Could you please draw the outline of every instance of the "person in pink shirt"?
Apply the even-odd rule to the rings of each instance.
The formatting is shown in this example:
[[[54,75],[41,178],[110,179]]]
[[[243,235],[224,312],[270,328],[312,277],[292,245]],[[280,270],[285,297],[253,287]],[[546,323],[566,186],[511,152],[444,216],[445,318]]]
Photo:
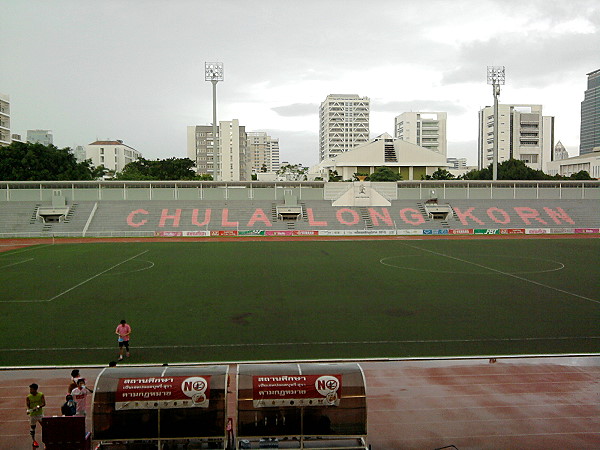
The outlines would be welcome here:
[[[129,347],[129,343],[131,331],[131,328],[129,324],[127,324],[125,320],[121,320],[119,325],[117,327],[115,332],[118,336],[119,352],[119,360],[123,360],[123,353],[125,348],[126,353],[126,357],[130,357]]]

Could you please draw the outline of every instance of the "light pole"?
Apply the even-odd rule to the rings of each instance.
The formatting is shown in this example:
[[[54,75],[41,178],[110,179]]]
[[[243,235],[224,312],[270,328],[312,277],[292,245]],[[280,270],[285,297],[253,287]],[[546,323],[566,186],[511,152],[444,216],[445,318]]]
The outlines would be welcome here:
[[[487,84],[492,85],[493,86],[494,104],[494,129],[493,152],[493,180],[497,180],[498,170],[498,137],[499,139],[498,126],[499,122],[498,115],[498,97],[500,93],[500,86],[505,84],[505,66],[487,66]]]
[[[224,80],[224,74],[223,63],[219,62],[205,62],[205,81],[211,81],[213,86],[213,178],[216,182],[219,177],[219,149],[217,131],[216,93],[216,87],[218,82]]]

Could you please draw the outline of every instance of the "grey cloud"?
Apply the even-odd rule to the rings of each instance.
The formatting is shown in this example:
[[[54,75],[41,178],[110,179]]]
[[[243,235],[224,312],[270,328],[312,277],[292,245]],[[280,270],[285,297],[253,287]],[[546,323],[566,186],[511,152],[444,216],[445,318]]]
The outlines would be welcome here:
[[[286,161],[293,164],[300,163],[306,166],[314,165],[318,160],[318,133],[305,131],[293,131],[278,129],[266,129],[257,131],[265,131],[274,138],[279,138],[280,154],[280,161]]]
[[[507,82],[518,83],[524,87],[541,86],[555,82],[571,76],[584,74],[598,67],[598,48],[600,48],[600,33],[545,37],[538,35],[517,36],[513,35],[500,39],[471,43],[462,47],[457,55],[458,64],[456,68],[445,73],[442,78],[442,85],[473,82],[482,83],[486,81],[486,65],[505,65]]]
[[[279,115],[284,117],[305,116],[317,114],[319,109],[319,105],[311,103],[296,103],[272,108],[271,109]]]
[[[391,112],[399,114],[412,111],[433,111],[446,112],[450,114],[460,115],[465,113],[468,110],[457,101],[421,100],[413,100],[409,101],[402,101],[382,102],[372,101],[371,106],[371,110],[377,112]]]

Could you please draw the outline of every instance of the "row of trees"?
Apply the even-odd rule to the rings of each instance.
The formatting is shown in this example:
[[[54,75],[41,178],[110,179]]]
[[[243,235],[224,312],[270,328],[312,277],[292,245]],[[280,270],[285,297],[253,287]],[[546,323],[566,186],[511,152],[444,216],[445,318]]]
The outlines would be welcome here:
[[[29,143],[13,142],[8,146],[0,147],[0,180],[9,181],[77,181],[96,180],[105,176],[109,171],[103,166],[93,167],[90,159],[79,163],[69,147],[60,149],[52,145],[45,146],[39,143]],[[194,162],[188,158],[175,158],[151,160],[141,158],[126,165],[122,172],[115,174],[114,179],[119,180],[142,180],[146,181],[169,180],[212,180],[212,175],[197,175],[193,169]]]
[[[0,147],[0,180],[9,181],[62,181],[95,180],[101,178],[108,172],[103,166],[93,167],[90,159],[78,163],[70,148],[60,149],[52,145],[47,146],[37,143],[29,143],[13,142],[10,146]],[[168,180],[212,180],[212,175],[197,175],[193,169],[195,163],[188,158],[175,158],[151,160],[141,158],[126,165],[122,172],[117,173],[114,178],[118,180],[141,180],[145,181]],[[532,169],[520,160],[511,159],[498,164],[498,180],[559,180],[563,179],[586,180],[592,179],[587,171],[581,171],[569,177],[547,175],[541,171]],[[427,175],[422,179],[433,180],[492,180],[492,165],[481,170],[472,170],[457,178],[446,169],[438,168],[431,176]],[[403,176],[387,167],[379,167],[371,174],[356,173],[353,178],[358,180],[358,176],[366,176],[368,181],[401,181]],[[306,167],[299,170],[298,166],[283,166],[279,173],[296,170],[301,177],[306,179]],[[341,176],[335,171],[330,171],[329,181],[341,181]]]
[[[91,161],[78,162],[69,148],[60,149],[52,145],[46,146],[39,143],[29,143],[13,142],[8,146],[0,147],[0,180],[11,181],[49,181],[94,180],[103,176],[106,171],[102,166],[95,168],[91,166]]]
[[[522,160],[510,159],[498,164],[497,177],[498,180],[563,180],[567,179],[580,180],[593,180],[587,171],[581,171],[568,177],[557,175],[552,176],[544,173],[543,171],[533,169],[526,165]],[[480,170],[475,169],[468,172],[461,176],[456,177],[446,169],[439,168],[431,176],[427,175],[424,179],[430,180],[450,180],[454,179],[465,180],[493,180],[493,168],[491,164],[488,167]]]

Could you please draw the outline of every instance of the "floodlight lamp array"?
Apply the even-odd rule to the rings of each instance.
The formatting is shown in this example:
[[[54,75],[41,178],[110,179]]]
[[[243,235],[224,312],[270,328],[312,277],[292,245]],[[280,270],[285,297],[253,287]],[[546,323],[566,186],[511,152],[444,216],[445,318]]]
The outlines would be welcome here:
[[[223,81],[224,77],[224,70],[222,62],[205,62],[205,81]]]
[[[505,85],[505,66],[487,66],[487,84],[494,85]]]

